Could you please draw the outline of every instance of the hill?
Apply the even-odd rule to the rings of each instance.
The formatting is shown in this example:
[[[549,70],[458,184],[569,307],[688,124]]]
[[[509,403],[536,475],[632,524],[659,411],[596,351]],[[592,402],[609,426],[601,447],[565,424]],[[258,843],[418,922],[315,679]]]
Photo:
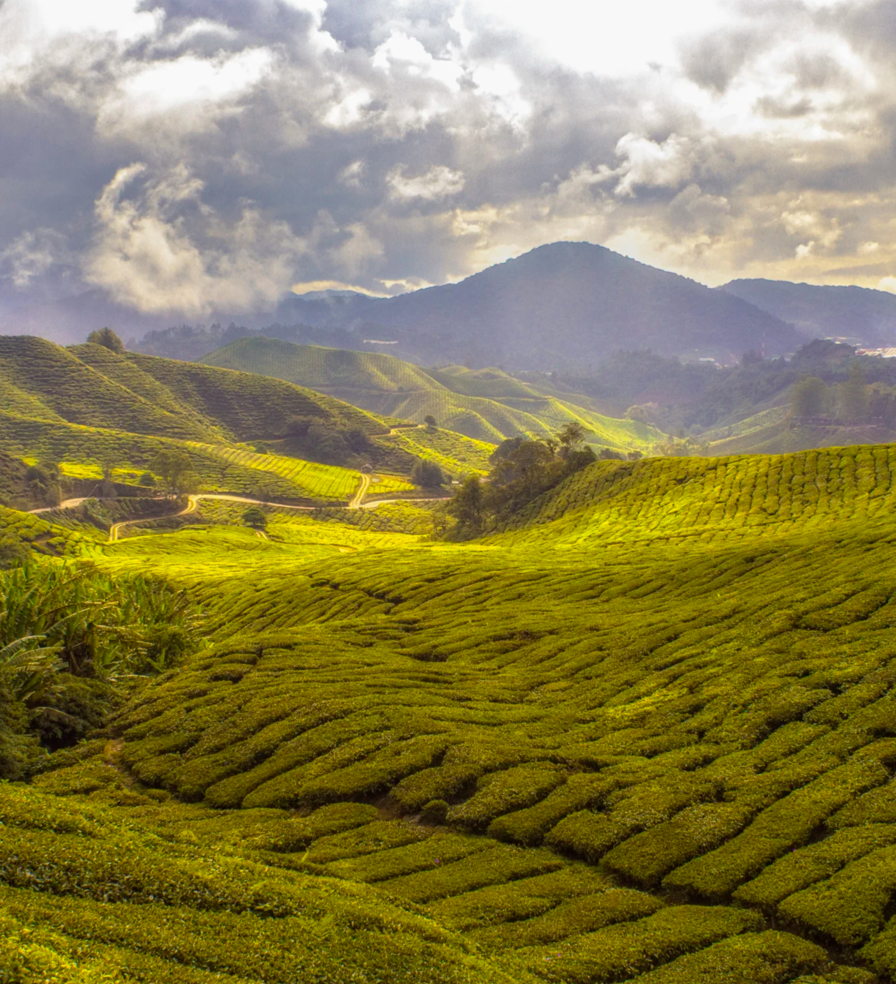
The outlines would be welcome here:
[[[392,429],[402,421],[381,418],[335,398],[268,377],[130,353],[117,354],[95,343],[64,349],[38,337],[0,337],[0,389],[5,405],[0,412],[0,451],[9,457],[6,503],[48,505],[48,496],[25,476],[26,465],[41,465],[40,481],[51,481],[58,497],[57,466],[63,494],[88,495],[80,480],[90,478],[91,490],[102,478],[102,467],[111,467],[115,481],[133,486],[162,451],[186,454],[195,478],[197,492],[226,492],[294,502],[300,500],[331,502],[348,499],[361,484],[360,467],[406,476],[419,458],[435,459],[449,475],[484,469],[492,447],[449,432],[402,434]],[[387,480],[383,488],[409,488],[406,482]]]
[[[577,370],[596,366],[619,350],[645,349],[690,360],[706,357],[729,363],[751,349],[775,356],[794,351],[802,337],[791,325],[732,294],[635,261],[598,245],[562,242],[546,245],[482,271],[457,283],[431,287],[388,298],[343,291],[286,296],[266,318],[260,315],[247,316],[224,330],[219,323],[210,329],[171,328],[148,333],[135,347],[147,353],[194,359],[240,337],[261,334],[293,342],[374,352],[383,350],[413,363],[504,367],[511,372]]]
[[[663,355],[722,357],[726,362],[748,350],[764,348],[769,355],[783,354],[797,347],[799,336],[791,326],[732,295],[712,290],[686,278],[642,264],[602,247],[584,243],[553,243],[487,269],[455,284],[428,288],[389,298],[357,302],[353,320],[367,323],[366,332],[380,331],[372,337],[397,339],[401,348],[428,362],[471,360],[476,366],[499,365],[512,369],[553,369],[595,364],[618,349],[651,349]],[[299,302],[293,302],[298,321],[309,317]],[[345,316],[331,323],[349,324]]]
[[[719,289],[730,295],[735,296],[776,317],[791,324],[807,337],[822,337],[845,338],[865,346],[893,346],[896,342],[896,296],[888,292],[854,286],[822,286],[761,279],[740,279],[729,282]]]
[[[625,450],[646,450],[663,437],[654,427],[635,421],[608,417],[590,408],[552,395],[494,368],[473,370],[455,366],[437,370],[423,369],[388,355],[294,344],[276,339],[257,337],[240,339],[202,359],[203,363],[267,375],[326,393],[380,415],[422,423],[427,416],[433,416],[441,427],[480,441],[497,442],[521,433],[533,436],[551,436],[571,421],[580,421],[590,433],[588,439],[598,445]]]

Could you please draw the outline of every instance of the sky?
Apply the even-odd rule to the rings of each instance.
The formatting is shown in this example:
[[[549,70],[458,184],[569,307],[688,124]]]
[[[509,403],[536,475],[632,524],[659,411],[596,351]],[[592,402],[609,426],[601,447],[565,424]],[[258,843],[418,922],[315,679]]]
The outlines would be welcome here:
[[[0,306],[63,297],[99,286],[119,302],[150,313],[266,310],[289,289],[351,288],[384,295],[455,280],[542,244],[562,240],[589,241],[713,286],[741,276],[896,289],[896,5],[890,0],[173,0],[0,0]]]

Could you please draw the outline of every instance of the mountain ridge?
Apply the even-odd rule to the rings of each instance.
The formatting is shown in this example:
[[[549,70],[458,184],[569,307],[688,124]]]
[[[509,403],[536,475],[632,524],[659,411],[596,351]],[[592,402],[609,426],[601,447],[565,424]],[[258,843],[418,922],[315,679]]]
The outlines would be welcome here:
[[[411,361],[464,363],[474,366],[502,365],[512,369],[556,368],[599,361],[618,349],[647,348],[663,354],[733,360],[749,349],[764,349],[773,356],[794,350],[800,337],[789,324],[729,293],[715,291],[691,279],[641,263],[602,246],[581,242],[549,243],[477,272],[457,283],[432,286],[392,297],[375,297],[349,292],[310,296],[286,295],[271,311],[234,314],[218,311],[201,319],[225,324],[235,316],[247,331],[275,325],[349,331],[358,347],[371,337],[396,343],[396,354]],[[106,324],[126,336],[193,321],[182,313],[146,314],[129,311],[101,292],[93,291],[68,299],[12,311],[0,316],[0,331],[16,335],[28,330],[63,343],[82,339],[88,331]]]
[[[738,297],[759,308],[794,325],[806,337],[828,336],[849,338],[865,346],[891,346],[896,344],[896,296],[888,292],[854,285],[845,286],[819,285],[756,278],[734,280],[716,289]]]

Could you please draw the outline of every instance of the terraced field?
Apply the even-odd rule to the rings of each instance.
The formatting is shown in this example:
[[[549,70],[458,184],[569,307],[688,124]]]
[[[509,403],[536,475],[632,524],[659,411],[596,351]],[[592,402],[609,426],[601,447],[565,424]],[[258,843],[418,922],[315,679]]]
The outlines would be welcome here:
[[[69,496],[94,494],[78,482],[101,479],[104,466],[122,484],[135,485],[161,452],[186,454],[195,477],[190,492],[229,493],[284,502],[321,504],[347,503],[361,486],[361,467],[378,471],[371,495],[409,492],[414,488],[405,478],[420,458],[438,461],[449,477],[484,470],[493,446],[442,430],[423,430],[412,440],[392,427],[397,424],[415,430],[409,423],[379,417],[337,399],[264,376],[128,353],[120,355],[94,343],[65,349],[38,338],[0,337],[0,393],[5,399],[0,414],[0,493],[3,501],[21,506],[44,505],[44,500],[30,501],[24,478],[26,464],[47,463],[58,469]],[[335,456],[323,455],[321,461],[343,461],[348,467],[302,460],[285,435],[294,420],[319,422],[327,435],[352,434],[360,451],[353,451],[337,438]]]
[[[428,371],[388,355],[298,345],[272,338],[243,338],[203,358],[204,364],[257,373],[308,387],[354,403],[378,415],[423,423],[426,416],[433,415],[441,427],[481,442],[499,443],[502,439],[523,434],[532,437],[551,436],[573,420],[581,423],[589,433],[588,440],[595,444],[625,450],[647,450],[664,436],[651,426],[634,421],[609,417],[539,390],[496,369],[470,370],[457,366]]]
[[[365,511],[269,516],[269,541],[226,525],[142,536],[93,551],[102,568],[157,573],[187,586],[203,607],[208,647],[140,692],[98,740],[49,760],[47,772],[0,801],[0,876],[7,929],[73,963],[106,960],[137,980],[570,982],[875,984],[896,976],[896,694],[895,447],[882,445],[779,456],[596,463],[546,495],[507,529],[470,544],[442,544],[410,531],[415,507],[399,506],[390,531],[362,524]],[[109,887],[113,858],[126,849],[135,874]],[[240,940],[260,940],[253,959]]]

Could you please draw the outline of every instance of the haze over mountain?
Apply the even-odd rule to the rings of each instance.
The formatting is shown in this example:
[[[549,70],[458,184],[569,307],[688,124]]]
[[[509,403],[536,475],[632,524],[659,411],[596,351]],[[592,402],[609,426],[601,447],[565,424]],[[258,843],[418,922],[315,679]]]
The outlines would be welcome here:
[[[823,286],[762,279],[737,279],[719,289],[742,299],[774,316],[790,323],[808,337],[842,337],[858,341],[865,346],[891,346],[896,344],[896,295],[888,292],[855,286]]]
[[[666,355],[736,358],[748,349],[764,349],[768,355],[781,355],[797,347],[799,337],[792,327],[747,303],[683,277],[642,264],[598,245],[565,242],[546,245],[487,269],[456,284],[428,288],[392,298],[358,303],[359,313],[377,325],[401,332],[400,340],[431,359],[471,360],[480,365],[495,363],[512,368],[530,369],[567,366],[596,361],[619,349],[649,348]]]
[[[763,350],[768,355],[782,355],[798,347],[801,336],[779,318],[737,297],[589,243],[562,242],[546,245],[486,269],[457,283],[431,287],[388,298],[347,291],[322,291],[285,297],[271,310],[236,315],[223,310],[202,320],[225,325],[236,318],[238,325],[255,330],[278,324],[353,331],[352,345],[362,346],[366,338],[395,343],[389,353],[429,363],[458,362],[480,367],[497,364],[513,369],[550,369],[597,363],[619,349],[646,349],[689,358],[712,357],[731,362],[749,349]],[[94,290],[69,298],[0,314],[0,334],[33,333],[62,344],[80,341],[94,328],[108,325],[127,338],[197,320],[182,312],[148,315],[118,304],[102,291]]]

